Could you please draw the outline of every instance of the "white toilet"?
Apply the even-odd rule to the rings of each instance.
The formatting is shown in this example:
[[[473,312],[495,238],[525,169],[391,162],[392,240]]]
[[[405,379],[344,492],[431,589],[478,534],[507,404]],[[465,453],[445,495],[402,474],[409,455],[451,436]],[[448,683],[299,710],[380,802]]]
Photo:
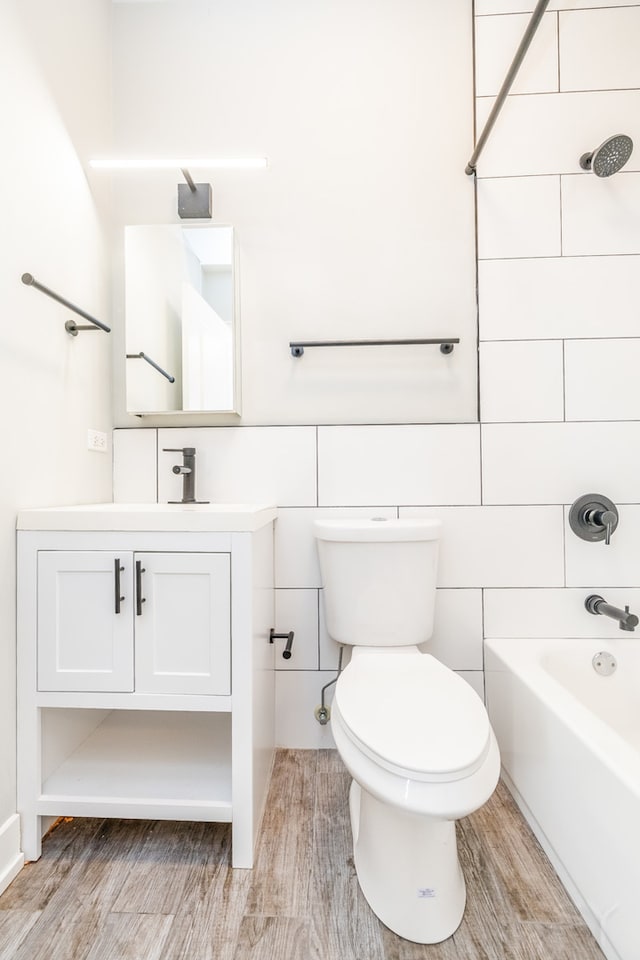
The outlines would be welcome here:
[[[331,727],[339,754],[353,778],[349,799],[356,871],[362,892],[377,917],[399,936],[420,943],[438,943],[455,932],[465,911],[465,886],[457,855],[454,821],[475,811],[489,799],[498,781],[500,766],[498,747],[481,699],[464,680],[419,648],[432,634],[440,520],[324,519],[315,522],[328,633],[336,642],[352,647],[352,658],[337,681],[331,712]]]

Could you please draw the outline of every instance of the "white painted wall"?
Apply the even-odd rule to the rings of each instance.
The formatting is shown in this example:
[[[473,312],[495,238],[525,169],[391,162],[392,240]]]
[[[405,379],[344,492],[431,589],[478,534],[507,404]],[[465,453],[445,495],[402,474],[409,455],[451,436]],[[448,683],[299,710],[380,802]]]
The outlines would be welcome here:
[[[329,731],[313,719],[321,688],[335,674],[336,653],[324,627],[311,522],[319,512],[334,515],[439,516],[444,523],[433,650],[482,692],[482,636],[592,636],[604,639],[618,634],[617,624],[584,611],[584,597],[601,592],[616,605],[639,605],[640,428],[637,385],[640,339],[634,305],[639,297],[640,68],[636,57],[621,54],[613,72],[605,69],[612,50],[627,51],[627,38],[640,35],[640,4],[569,0],[553,4],[478,166],[481,424],[354,423],[115,431],[116,488],[118,500],[179,497],[179,479],[170,474],[170,456],[155,451],[163,446],[195,445],[199,460],[198,495],[213,500],[274,500],[281,508],[276,531],[277,628],[297,631],[293,658],[277,663],[279,744],[310,747],[330,744]],[[481,120],[487,112],[534,4],[527,0],[477,0],[478,111]],[[579,541],[568,529],[568,508],[582,494],[594,491],[610,496],[620,507],[620,525],[609,547]],[[637,143],[630,164],[609,182],[581,172],[578,157],[611,134],[627,131]],[[463,169],[468,156],[461,150],[453,160]]]
[[[473,133],[471,0],[331,0],[319,4],[294,0],[185,0],[161,3],[117,3],[114,7],[115,142],[120,152],[157,155],[268,156],[267,171],[192,172],[196,181],[212,177],[215,220],[237,228],[241,291],[243,424],[273,423],[474,421],[477,417],[473,184],[456,158],[472,153]],[[175,222],[178,170],[167,173],[128,173],[113,178],[118,223]],[[434,346],[308,350],[301,361],[291,358],[289,340],[407,338],[459,336],[462,344],[447,358]],[[134,426],[124,411],[121,382],[124,366],[116,341],[116,423]]]
[[[90,333],[72,338],[64,331],[64,321],[73,315],[40,292],[19,282],[25,272],[107,322],[110,310],[109,246],[102,221],[107,198],[101,183],[92,192],[81,165],[88,149],[98,150],[109,136],[110,108],[110,4],[105,0],[4,0],[0,7],[0,128],[2,132],[2,177],[0,181],[0,248],[3,268],[0,272],[0,392],[3,415],[0,422],[0,447],[3,452],[3,468],[0,472],[0,790],[0,886],[10,873],[17,853],[17,831],[3,829],[15,814],[15,520],[20,507],[111,499],[110,457],[87,451],[87,428],[111,429],[110,341],[104,333]]]

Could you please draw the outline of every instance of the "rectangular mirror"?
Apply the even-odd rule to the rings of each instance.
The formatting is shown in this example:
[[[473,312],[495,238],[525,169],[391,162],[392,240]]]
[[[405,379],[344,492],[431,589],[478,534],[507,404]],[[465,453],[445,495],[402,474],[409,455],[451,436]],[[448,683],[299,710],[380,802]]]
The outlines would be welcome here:
[[[181,412],[239,412],[239,337],[236,257],[233,227],[224,225],[138,225],[125,227],[125,255],[126,377],[127,412],[138,415]]]

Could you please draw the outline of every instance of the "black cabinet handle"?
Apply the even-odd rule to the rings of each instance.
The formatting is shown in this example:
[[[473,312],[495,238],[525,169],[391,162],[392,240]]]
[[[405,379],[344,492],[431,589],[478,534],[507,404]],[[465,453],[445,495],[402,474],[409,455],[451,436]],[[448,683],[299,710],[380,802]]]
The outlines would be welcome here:
[[[142,561],[136,561],[135,565],[136,569],[136,615],[139,616],[142,614],[142,604],[147,601],[142,595],[142,574],[147,571],[142,566]]]
[[[126,598],[120,595],[121,587],[120,574],[124,569],[120,562],[119,558],[114,559],[114,578],[115,600],[115,613],[120,615],[121,609],[121,602]]]

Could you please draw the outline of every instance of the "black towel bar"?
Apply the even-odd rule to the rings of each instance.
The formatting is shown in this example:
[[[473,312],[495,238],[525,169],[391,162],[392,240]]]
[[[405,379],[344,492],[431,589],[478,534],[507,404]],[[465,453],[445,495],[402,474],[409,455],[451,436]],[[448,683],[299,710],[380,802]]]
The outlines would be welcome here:
[[[24,273],[21,278],[22,282],[26,285],[32,286],[77,314],[90,321],[93,326],[79,326],[72,321],[65,322],[65,330],[72,335],[76,337],[79,330],[93,330],[98,328],[108,333],[111,332],[111,328],[74,304],[51,290],[51,289],[40,283],[29,273]]]
[[[305,348],[326,347],[359,346],[413,345],[440,345],[440,349],[443,354],[449,354],[454,350],[454,345],[460,343],[460,338],[423,338],[421,339],[391,339],[367,340],[321,341],[293,341],[289,343],[292,356],[296,358],[303,356]]]

